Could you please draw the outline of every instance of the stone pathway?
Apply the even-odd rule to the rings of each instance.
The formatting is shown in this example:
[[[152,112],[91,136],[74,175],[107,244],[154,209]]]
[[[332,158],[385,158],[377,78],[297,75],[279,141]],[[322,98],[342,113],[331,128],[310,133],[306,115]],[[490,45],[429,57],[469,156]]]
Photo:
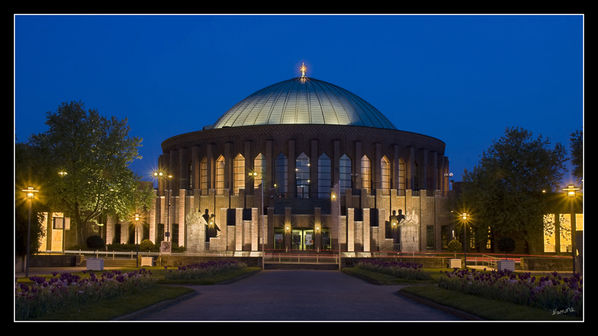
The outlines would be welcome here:
[[[148,321],[442,321],[459,320],[459,318],[449,313],[407,299],[394,294],[403,286],[376,286],[337,271],[307,270],[266,270],[231,284],[207,286],[190,286],[199,293],[190,298],[169,306],[161,310],[136,315],[129,320]]]

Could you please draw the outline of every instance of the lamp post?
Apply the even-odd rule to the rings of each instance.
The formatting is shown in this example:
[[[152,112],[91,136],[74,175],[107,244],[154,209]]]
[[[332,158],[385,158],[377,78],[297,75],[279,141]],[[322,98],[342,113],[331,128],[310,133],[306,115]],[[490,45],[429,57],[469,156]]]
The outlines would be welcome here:
[[[158,170],[153,172],[153,176],[159,180],[159,181],[165,178],[167,182],[167,202],[166,200],[167,206],[167,219],[165,237],[165,242],[170,242],[170,229],[169,231],[170,225],[170,197],[171,189],[170,182],[174,176],[162,170]],[[172,246],[168,243],[167,250],[170,251]]]
[[[338,253],[338,257],[339,271],[341,271],[341,252],[340,233],[340,220],[337,220],[337,237]],[[331,192],[331,201],[336,201],[337,197],[336,193],[334,192],[335,191]]]
[[[463,233],[464,239],[463,243],[464,263],[464,268],[466,268],[466,258],[467,240],[466,231],[467,233],[467,226],[469,219],[470,221],[470,216],[468,213],[464,212],[460,215],[460,217],[463,223]]]
[[[25,194],[28,201],[28,216],[27,239],[27,244],[26,249],[27,253],[26,258],[26,271],[25,275],[27,278],[29,274],[30,256],[30,238],[31,224],[32,206],[32,202],[35,197],[35,193],[40,192],[33,187],[30,186],[22,190]]]
[[[65,238],[65,233],[66,229],[65,218],[63,218],[62,235],[62,249],[63,253],[64,253],[66,245]],[[67,174],[68,176],[68,172],[65,170],[62,170],[58,171],[58,174],[61,178],[62,181]]]
[[[573,259],[572,268],[574,274],[576,271],[576,250],[575,239],[576,227],[575,210],[574,208],[575,204],[576,192],[581,189],[576,187],[572,184],[569,185],[562,190],[566,192],[567,199],[569,199],[570,207],[571,238],[572,254],[572,261]]]
[[[264,187],[263,182],[264,182],[263,175],[263,171],[259,174],[255,171],[251,171],[248,176],[253,179],[258,178],[258,174],[260,178],[260,187],[261,191],[260,204],[260,213],[258,217],[258,222],[260,221],[260,219],[263,215],[263,191]],[[264,271],[265,267],[265,241],[267,234],[265,231],[263,218],[261,221],[262,241],[262,268]],[[257,227],[260,227],[259,222]]]

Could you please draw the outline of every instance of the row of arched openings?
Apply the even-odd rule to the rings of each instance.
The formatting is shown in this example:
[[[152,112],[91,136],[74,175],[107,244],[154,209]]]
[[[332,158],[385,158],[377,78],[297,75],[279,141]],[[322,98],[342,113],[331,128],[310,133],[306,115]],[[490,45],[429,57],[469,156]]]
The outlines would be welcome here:
[[[352,172],[352,160],[344,153],[339,159],[339,176],[340,192],[344,193],[346,189],[351,189],[353,177],[360,177],[360,188],[367,189],[372,189],[372,163],[368,155],[363,155],[360,160],[361,166],[360,172]],[[295,160],[295,194],[297,198],[310,198],[312,183],[310,173],[310,158],[305,153],[301,153]],[[318,198],[329,198],[332,185],[332,171],[331,158],[324,152],[318,159],[317,182],[317,189],[314,194]],[[288,182],[288,158],[281,153],[275,158],[274,165],[273,187],[280,193],[285,194],[290,192]],[[240,189],[244,189],[246,181],[245,162],[246,160],[243,155],[239,154],[233,158],[232,187],[234,194],[238,194]],[[226,160],[224,156],[220,154],[215,163],[214,186],[217,193],[223,193],[225,186],[225,178]],[[381,173],[380,180],[382,189],[389,189],[391,185],[391,163],[387,157],[383,156],[380,161]],[[253,167],[258,177],[253,179],[254,188],[258,188],[261,182],[261,178],[266,172],[266,160],[264,155],[260,153],[254,159]],[[200,162],[200,189],[208,189],[208,159],[204,157]],[[404,190],[404,162],[400,159],[399,176],[399,188]],[[189,181],[189,186],[193,186],[191,168],[190,166]]]

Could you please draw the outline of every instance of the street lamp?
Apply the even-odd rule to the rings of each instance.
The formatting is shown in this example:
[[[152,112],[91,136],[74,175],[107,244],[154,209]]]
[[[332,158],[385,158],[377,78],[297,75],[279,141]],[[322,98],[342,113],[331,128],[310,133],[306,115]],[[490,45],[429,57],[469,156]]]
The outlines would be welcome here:
[[[337,220],[337,235],[338,259],[339,271],[341,271],[342,264],[341,263],[341,252],[340,233],[340,222],[341,221]],[[331,201],[336,201],[337,197],[337,196],[336,192],[332,191],[330,197],[331,197]]]
[[[32,206],[32,202],[35,197],[35,193],[40,192],[33,187],[30,186],[25,189],[21,191],[24,192],[29,204],[28,205],[28,216],[27,239],[27,244],[26,249],[27,253],[26,260],[26,271],[25,275],[27,278],[29,274],[30,256],[30,238],[31,222]]]
[[[263,170],[260,174],[256,170],[249,172],[249,177],[253,179],[256,179],[259,175],[261,183],[260,186],[261,191],[260,204],[261,204],[260,209],[260,213],[258,217],[258,222],[260,221],[260,219],[263,215],[263,191],[264,187]],[[263,218],[261,221],[262,225],[261,224],[262,232],[262,269],[265,269],[265,241],[267,234],[265,231]],[[257,227],[260,227],[259,222]]]
[[[466,269],[466,258],[467,238],[466,234],[467,230],[467,224],[471,217],[467,212],[463,212],[460,214],[460,218],[463,224],[463,233],[464,239],[463,243],[464,261],[464,266]]]
[[[158,170],[153,172],[153,176],[159,180],[166,178],[167,184],[167,219],[165,236],[166,240],[165,242],[170,242],[170,229],[169,231],[170,225],[170,197],[171,189],[170,182],[174,176],[162,170]],[[166,248],[169,252],[171,249],[171,244],[166,244]]]
[[[65,235],[66,227],[64,222],[63,220],[62,233],[62,249],[63,253],[64,253],[66,245],[65,238],[66,237]],[[58,170],[58,174],[62,180],[63,180],[66,175],[68,175],[68,172],[65,170],[60,170],[59,172]]]
[[[575,241],[576,225],[575,210],[574,208],[575,204],[576,192],[581,189],[575,187],[572,183],[562,190],[566,192],[566,195],[570,202],[571,234],[572,257],[573,261],[572,268],[574,274],[576,270],[576,250]]]

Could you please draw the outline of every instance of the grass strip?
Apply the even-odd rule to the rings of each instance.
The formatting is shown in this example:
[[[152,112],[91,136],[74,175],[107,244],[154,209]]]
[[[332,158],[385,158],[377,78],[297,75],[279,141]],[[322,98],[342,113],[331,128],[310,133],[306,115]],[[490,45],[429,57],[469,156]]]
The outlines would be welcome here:
[[[487,320],[504,321],[568,321],[581,320],[581,318],[559,314],[555,314],[551,311],[525,306],[503,301],[489,299],[440,288],[436,285],[423,285],[406,287],[399,290],[399,294],[405,292],[424,298],[443,305],[455,308],[460,310],[480,317]]]
[[[62,311],[50,313],[38,317],[33,320],[40,321],[107,321],[123,315],[132,313],[165,300],[169,300],[193,292],[193,289],[183,287],[159,285],[155,285],[151,289],[136,293],[105,299],[98,302],[93,302],[75,307],[65,307]]]
[[[342,269],[344,273],[361,279],[373,284],[380,285],[399,285],[403,284],[424,283],[435,283],[435,280],[417,280],[400,278],[389,274],[368,270],[362,268],[356,267],[346,267]]]
[[[160,284],[167,284],[190,285],[203,285],[226,284],[231,283],[252,275],[260,271],[262,269],[259,267],[244,267],[246,268],[236,269],[228,271],[211,274],[207,276],[194,279],[161,279],[157,281]]]

